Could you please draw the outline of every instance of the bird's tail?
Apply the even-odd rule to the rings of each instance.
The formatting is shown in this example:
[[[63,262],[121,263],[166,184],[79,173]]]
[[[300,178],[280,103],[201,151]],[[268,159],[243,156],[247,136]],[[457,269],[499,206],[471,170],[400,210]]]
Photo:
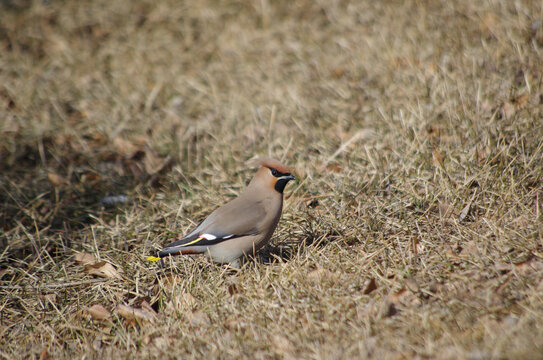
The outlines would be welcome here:
[[[181,246],[173,246],[171,247],[167,247],[162,250],[158,252],[157,256],[150,256],[146,259],[149,261],[155,262],[160,260],[160,259],[168,256],[192,254],[198,254],[202,252],[194,249],[191,249],[181,248]]]

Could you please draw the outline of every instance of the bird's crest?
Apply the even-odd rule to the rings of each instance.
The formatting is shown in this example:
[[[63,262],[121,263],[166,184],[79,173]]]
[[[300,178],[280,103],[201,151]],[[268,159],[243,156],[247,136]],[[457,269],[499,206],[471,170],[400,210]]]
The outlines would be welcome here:
[[[289,173],[291,172],[289,168],[282,164],[277,160],[267,157],[260,157],[256,159],[253,162],[261,166],[269,168],[273,168],[277,170],[282,173]]]

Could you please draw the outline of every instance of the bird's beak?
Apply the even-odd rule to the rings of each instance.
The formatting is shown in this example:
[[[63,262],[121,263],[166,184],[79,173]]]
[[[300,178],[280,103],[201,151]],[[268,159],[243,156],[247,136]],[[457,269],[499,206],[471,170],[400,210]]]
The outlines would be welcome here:
[[[295,180],[295,177],[293,175],[289,174],[289,175],[282,176],[278,179],[283,179],[288,181],[293,180]]]

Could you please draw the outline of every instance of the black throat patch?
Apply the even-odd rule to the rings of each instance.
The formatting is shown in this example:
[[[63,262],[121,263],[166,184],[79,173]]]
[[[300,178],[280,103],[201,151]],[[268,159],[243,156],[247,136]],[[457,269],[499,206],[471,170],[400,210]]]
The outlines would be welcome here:
[[[279,193],[283,193],[285,187],[290,180],[291,179],[285,178],[287,179],[278,179],[275,184],[275,190],[279,192]]]

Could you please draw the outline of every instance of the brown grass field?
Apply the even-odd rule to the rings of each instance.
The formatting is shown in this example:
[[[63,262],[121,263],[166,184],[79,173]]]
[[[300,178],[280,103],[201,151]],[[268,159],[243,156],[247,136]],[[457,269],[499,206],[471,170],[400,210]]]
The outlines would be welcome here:
[[[0,7],[0,353],[1,359],[125,358],[320,359],[543,359],[543,3],[537,0],[277,1],[137,1],[1,0]],[[216,207],[239,194],[254,174],[248,160],[263,155],[277,158],[292,166],[297,180],[286,187],[283,216],[270,245],[236,271],[211,263],[203,256],[169,258],[162,267],[145,258],[199,222]]]

